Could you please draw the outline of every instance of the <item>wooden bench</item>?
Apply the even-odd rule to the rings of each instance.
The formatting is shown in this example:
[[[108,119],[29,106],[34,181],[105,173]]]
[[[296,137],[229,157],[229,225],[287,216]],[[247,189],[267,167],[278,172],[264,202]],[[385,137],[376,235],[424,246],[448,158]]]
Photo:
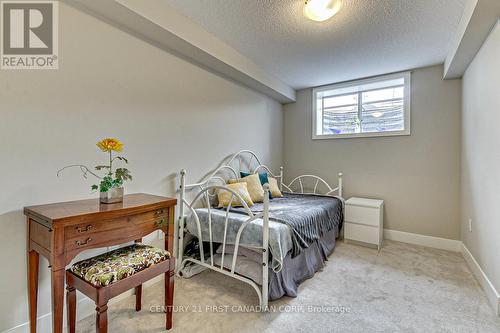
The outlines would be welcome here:
[[[165,295],[166,329],[169,330],[172,326],[172,313],[174,286],[174,274],[175,260],[168,251],[136,243],[136,244],[78,262],[66,271],[67,295],[68,333],[75,333],[76,323],[76,290],[82,292],[96,303],[96,333],[107,333],[108,320],[107,315],[107,304],[110,299],[121,294],[126,291],[135,288],[136,302],[136,311],[141,311],[142,284],[161,274],[165,275]]]

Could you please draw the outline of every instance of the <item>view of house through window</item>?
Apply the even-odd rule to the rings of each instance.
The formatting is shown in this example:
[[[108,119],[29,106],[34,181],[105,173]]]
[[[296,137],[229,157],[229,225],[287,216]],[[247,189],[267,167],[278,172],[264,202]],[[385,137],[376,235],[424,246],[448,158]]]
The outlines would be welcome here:
[[[313,90],[313,108],[314,112],[313,125],[313,138],[357,137],[362,136],[403,135],[409,134],[409,92],[410,76],[408,72],[403,74],[393,75],[318,88]]]

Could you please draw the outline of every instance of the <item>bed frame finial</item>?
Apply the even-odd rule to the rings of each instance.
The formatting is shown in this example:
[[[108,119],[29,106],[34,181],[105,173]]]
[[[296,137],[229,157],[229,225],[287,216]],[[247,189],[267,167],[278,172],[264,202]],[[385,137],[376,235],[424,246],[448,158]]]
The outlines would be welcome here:
[[[284,167],[282,166],[280,166],[280,191],[283,191],[284,177]]]
[[[343,197],[343,174],[344,173],[340,172],[338,174],[338,191],[339,197]]]

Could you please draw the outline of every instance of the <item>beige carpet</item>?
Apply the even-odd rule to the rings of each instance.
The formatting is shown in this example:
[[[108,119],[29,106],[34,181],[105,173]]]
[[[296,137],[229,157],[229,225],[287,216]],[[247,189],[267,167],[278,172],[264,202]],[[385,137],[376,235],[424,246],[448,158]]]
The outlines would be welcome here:
[[[249,286],[214,272],[205,272],[191,279],[176,279],[175,304],[178,312],[174,314],[174,332],[395,332],[500,332],[500,318],[495,316],[478,284],[460,254],[387,241],[379,254],[376,250],[340,242],[323,271],[301,285],[298,298],[286,298],[270,303],[277,311],[268,313],[251,313],[233,312],[245,306],[257,305],[257,297]],[[149,311],[162,304],[163,289],[160,283],[145,290],[143,297],[143,310],[136,314],[132,297],[111,306],[109,332],[124,333],[134,332],[151,333],[164,331],[164,314]],[[95,332],[94,317],[89,317],[77,323],[77,332]]]

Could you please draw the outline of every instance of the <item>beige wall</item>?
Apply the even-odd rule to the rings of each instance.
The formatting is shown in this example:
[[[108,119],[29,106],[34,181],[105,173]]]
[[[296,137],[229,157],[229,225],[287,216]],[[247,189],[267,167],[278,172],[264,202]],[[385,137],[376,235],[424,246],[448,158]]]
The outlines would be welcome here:
[[[463,78],[462,149],[462,237],[463,241],[493,284],[496,290],[500,290],[500,150],[499,144],[500,140],[499,130],[500,118],[500,23],[497,24],[473,61],[469,66]],[[472,231],[469,231],[469,218],[472,218]]]
[[[297,102],[284,106],[284,151],[285,177],[289,179],[306,171],[317,174],[336,184],[336,174],[340,171],[344,172],[345,186],[345,197],[359,196],[385,199],[385,228],[426,235],[454,239],[459,239],[460,233],[459,213],[460,167],[460,122],[461,80],[442,81],[442,65],[415,70],[412,75],[411,116],[411,136],[376,138],[363,138],[320,140],[311,140],[311,121],[312,93],[310,88],[297,93]]]
[[[254,149],[265,162],[278,169],[282,162],[282,109],[279,103],[215,75],[167,53],[61,3],[60,8],[60,69],[49,71],[0,71],[0,260],[2,267],[0,278],[0,332],[27,321],[26,268],[26,231],[22,208],[27,205],[92,197],[89,190],[92,182],[82,179],[78,171],[68,171],[60,178],[56,178],[56,170],[67,164],[85,162],[91,165],[102,162],[105,157],[95,146],[96,140],[106,136],[117,136],[126,143],[125,154],[131,162],[129,166],[135,178],[125,189],[129,192],[141,191],[165,195],[175,195],[175,173],[185,167],[188,171],[188,180],[195,181],[228,154],[243,149]],[[41,262],[41,275],[39,315],[49,313],[49,278],[46,260]]]

